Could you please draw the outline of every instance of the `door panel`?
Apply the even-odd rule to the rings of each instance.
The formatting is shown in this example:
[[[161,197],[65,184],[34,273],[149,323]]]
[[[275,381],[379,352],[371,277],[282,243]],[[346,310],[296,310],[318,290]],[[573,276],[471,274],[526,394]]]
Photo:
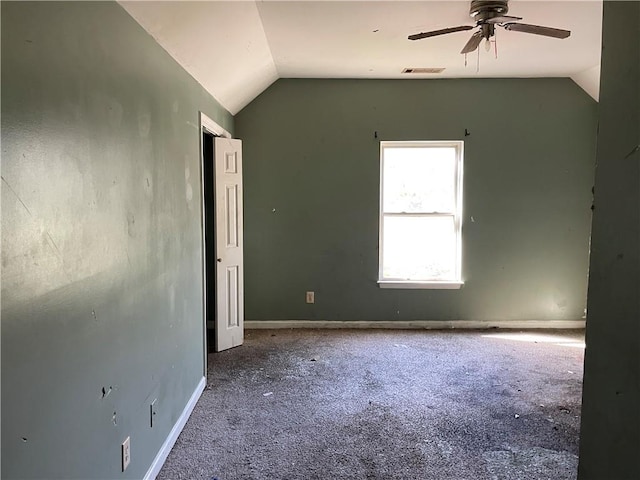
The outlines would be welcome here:
[[[216,222],[216,257],[217,261],[216,276],[217,281],[216,300],[216,335],[215,350],[220,351],[243,344],[244,332],[243,249],[242,155],[240,139],[215,138],[214,154],[215,158]]]

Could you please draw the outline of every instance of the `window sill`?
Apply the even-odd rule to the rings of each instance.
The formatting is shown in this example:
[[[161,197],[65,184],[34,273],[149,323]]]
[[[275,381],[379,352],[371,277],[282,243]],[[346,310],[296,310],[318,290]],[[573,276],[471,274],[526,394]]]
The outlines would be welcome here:
[[[464,285],[463,281],[420,282],[418,281],[404,281],[378,280],[378,284],[380,288],[409,289],[459,289]]]

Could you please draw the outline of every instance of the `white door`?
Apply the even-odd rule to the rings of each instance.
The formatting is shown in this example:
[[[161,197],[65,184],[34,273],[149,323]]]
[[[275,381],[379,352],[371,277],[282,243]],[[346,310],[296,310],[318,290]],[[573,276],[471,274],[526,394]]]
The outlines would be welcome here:
[[[242,147],[241,140],[217,137],[214,146],[215,170],[216,253],[216,310],[215,351],[222,351],[242,344],[244,336],[243,328],[244,318],[243,257],[243,212],[242,177]]]

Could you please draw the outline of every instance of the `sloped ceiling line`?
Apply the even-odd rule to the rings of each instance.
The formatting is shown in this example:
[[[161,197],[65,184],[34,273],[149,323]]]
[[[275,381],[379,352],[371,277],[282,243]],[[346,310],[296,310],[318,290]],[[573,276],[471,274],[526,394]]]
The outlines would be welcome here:
[[[257,12],[260,19],[260,27],[272,60],[276,69],[276,73],[279,79],[280,78],[280,74],[278,66],[275,62],[269,38],[266,33],[264,27],[264,21],[262,17],[262,13],[261,6],[264,2],[259,2],[256,0],[255,3]]]

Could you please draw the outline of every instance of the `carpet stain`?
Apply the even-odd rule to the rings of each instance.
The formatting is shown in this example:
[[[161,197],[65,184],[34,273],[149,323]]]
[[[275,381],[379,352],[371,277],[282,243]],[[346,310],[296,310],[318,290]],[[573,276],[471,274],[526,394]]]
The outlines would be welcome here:
[[[516,480],[525,478],[529,480],[547,480],[553,478],[573,478],[577,470],[578,456],[565,451],[557,451],[536,447],[528,449],[522,449],[515,446],[508,449],[488,452],[482,455],[486,462],[486,466],[492,480]]]

